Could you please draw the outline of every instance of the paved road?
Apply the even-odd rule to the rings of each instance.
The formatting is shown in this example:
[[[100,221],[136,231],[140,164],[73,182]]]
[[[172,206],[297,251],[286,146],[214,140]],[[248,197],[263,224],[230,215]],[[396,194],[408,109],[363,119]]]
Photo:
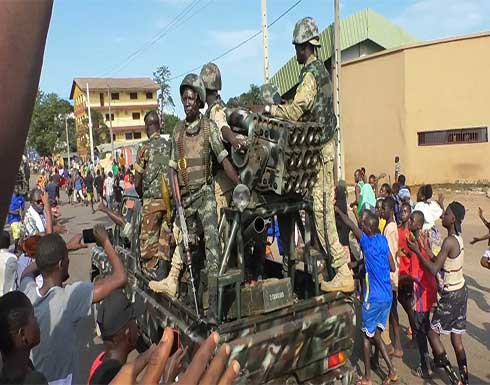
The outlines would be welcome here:
[[[475,235],[484,233],[485,229],[478,220],[477,207],[481,206],[490,215],[490,200],[480,194],[463,192],[459,193],[450,193],[445,201],[449,202],[454,199],[458,199],[465,204],[467,211],[464,227],[464,237],[466,248],[465,272],[469,291],[468,316],[468,334],[463,338],[468,358],[469,368],[471,374],[470,379],[472,384],[490,384],[489,348],[490,344],[490,279],[490,271],[480,268],[479,262],[480,256],[487,245],[481,244],[470,247],[469,242]],[[81,368],[80,383],[86,383],[87,375],[91,363],[102,348],[101,341],[95,336],[93,319],[87,319],[80,323],[78,328],[81,356]],[[103,223],[109,227],[110,222],[99,213],[93,214],[90,207],[61,205],[63,220],[69,231],[66,238],[85,228],[89,228],[98,223]],[[415,367],[418,354],[416,348],[405,348],[405,356],[401,359],[395,359],[395,366],[399,369],[400,379],[399,383],[412,385],[425,383],[410,375],[410,367]],[[72,254],[70,260],[70,280],[89,280],[90,266],[90,260],[89,249],[84,249]],[[360,341],[358,337],[352,359],[353,364],[362,370],[363,366],[359,359]],[[441,375],[436,373],[431,381],[425,382],[429,384],[441,385],[449,383],[443,372]],[[447,348],[450,360],[455,364],[455,358],[448,338],[444,338],[443,342]],[[403,314],[403,310],[399,307],[402,325],[405,330],[408,323]],[[408,340],[402,332],[404,346],[407,347]],[[380,378],[375,378],[376,382],[380,384]],[[61,199],[65,199],[64,192]]]

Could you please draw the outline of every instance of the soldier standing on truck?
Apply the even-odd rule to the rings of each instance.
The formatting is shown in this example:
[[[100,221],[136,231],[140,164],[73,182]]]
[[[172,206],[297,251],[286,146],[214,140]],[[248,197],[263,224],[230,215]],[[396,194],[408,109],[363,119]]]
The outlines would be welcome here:
[[[211,173],[211,157],[213,153],[218,162],[222,164],[226,174],[234,184],[239,184],[239,179],[229,159],[220,137],[218,128],[214,122],[199,113],[199,109],[204,107],[206,96],[205,87],[200,77],[195,74],[188,74],[183,80],[180,86],[180,93],[186,118],[177,125],[173,134],[169,176],[174,200],[182,202],[186,224],[191,236],[191,243],[196,244],[197,238],[202,232],[204,236],[206,261],[205,267],[209,297],[208,319],[213,323],[217,321],[218,296],[217,279],[220,248],[217,230],[218,226],[216,203],[214,192],[214,179]],[[183,243],[178,241],[177,247],[180,251],[173,254],[172,269],[176,266],[182,266],[182,262],[173,260],[184,256]],[[164,282],[166,286],[170,279],[176,287],[178,276],[172,272]],[[178,220],[175,225],[180,229],[182,225]],[[201,277],[200,282],[206,281],[205,277]]]
[[[322,150],[322,160],[318,178],[313,188],[313,206],[318,245],[326,255],[327,250],[331,255],[333,268],[338,270],[333,280],[328,282],[322,281],[321,290],[328,292],[337,291],[350,292],[354,291],[354,281],[337,234],[332,194],[334,186],[335,132],[335,117],[333,109],[333,94],[330,76],[323,62],[317,58],[316,51],[320,44],[320,37],[317,25],[313,18],[307,16],[296,23],[293,34],[293,42],[298,63],[304,65],[300,74],[300,81],[293,100],[290,104],[278,104],[266,105],[262,111],[275,117],[294,121],[313,121],[324,125],[326,129],[322,139],[325,144]],[[285,244],[289,244],[286,239],[282,239]]]
[[[152,279],[162,279],[168,275],[170,260],[171,224],[167,213],[171,210],[165,203],[164,191],[169,192],[167,179],[167,175],[170,152],[170,141],[160,136],[160,119],[157,111],[153,110],[147,113],[144,118],[146,131],[149,140],[138,150],[135,166],[135,187],[138,193],[143,199],[142,217],[140,237],[140,247],[142,266]],[[167,184],[166,190],[162,185]]]
[[[230,144],[238,151],[245,148],[246,144],[246,138],[241,135],[235,135],[229,126],[227,122],[225,111],[226,107],[220,96],[219,92],[222,88],[222,83],[220,71],[217,65],[213,63],[208,63],[202,67],[200,75],[206,89],[206,102],[208,107],[205,116],[214,122],[218,127],[222,141]],[[216,199],[218,216],[219,216],[222,208],[229,206],[234,185],[232,181],[227,176],[223,169],[219,168],[216,173],[215,180],[215,195]]]

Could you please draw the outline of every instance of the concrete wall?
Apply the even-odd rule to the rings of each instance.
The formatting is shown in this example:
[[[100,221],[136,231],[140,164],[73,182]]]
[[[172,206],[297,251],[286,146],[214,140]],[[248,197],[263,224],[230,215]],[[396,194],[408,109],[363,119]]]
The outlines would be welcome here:
[[[480,36],[417,46],[380,54],[361,60],[355,60],[344,65],[342,71],[342,108],[341,123],[344,130],[344,143],[347,181],[353,182],[353,171],[363,165],[369,174],[389,173],[393,183],[394,169],[394,155],[400,155],[402,171],[406,176],[409,184],[432,183],[452,183],[463,180],[472,181],[489,180],[490,169],[484,157],[490,150],[489,143],[418,146],[417,132],[490,126],[490,66],[490,36]]]

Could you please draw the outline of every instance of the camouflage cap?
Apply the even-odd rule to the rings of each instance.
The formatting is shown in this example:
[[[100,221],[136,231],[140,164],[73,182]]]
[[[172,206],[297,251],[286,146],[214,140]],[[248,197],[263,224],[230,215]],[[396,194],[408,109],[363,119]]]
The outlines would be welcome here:
[[[201,77],[206,89],[215,91],[216,90],[221,90],[222,86],[221,77],[220,71],[217,65],[213,63],[206,63],[202,68],[200,74]]]
[[[281,98],[278,87],[276,85],[269,83],[262,85],[260,89],[262,99],[265,104],[280,104],[281,102]]]
[[[182,97],[184,87],[189,87],[195,91],[198,95],[201,102],[200,108],[204,107],[206,100],[206,92],[204,84],[200,76],[192,73],[185,76],[180,86],[180,94]]]
[[[305,17],[297,22],[294,29],[293,34],[293,44],[302,44],[308,42],[315,46],[320,46],[320,37],[317,25],[314,19],[310,17]]]

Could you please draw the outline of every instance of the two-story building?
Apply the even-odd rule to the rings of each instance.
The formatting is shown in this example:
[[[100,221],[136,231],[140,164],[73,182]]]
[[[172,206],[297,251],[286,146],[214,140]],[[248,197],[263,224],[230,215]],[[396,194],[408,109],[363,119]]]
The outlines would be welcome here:
[[[89,153],[88,127],[87,122],[88,117],[87,88],[88,83],[90,110],[100,112],[107,126],[112,122],[113,137],[115,144],[129,143],[129,144],[144,140],[146,136],[143,118],[148,111],[158,108],[157,91],[159,87],[151,78],[76,78],[73,80],[70,97],[74,102],[75,121],[77,136],[77,146],[79,155],[83,157]],[[94,130],[98,129],[94,125]]]

